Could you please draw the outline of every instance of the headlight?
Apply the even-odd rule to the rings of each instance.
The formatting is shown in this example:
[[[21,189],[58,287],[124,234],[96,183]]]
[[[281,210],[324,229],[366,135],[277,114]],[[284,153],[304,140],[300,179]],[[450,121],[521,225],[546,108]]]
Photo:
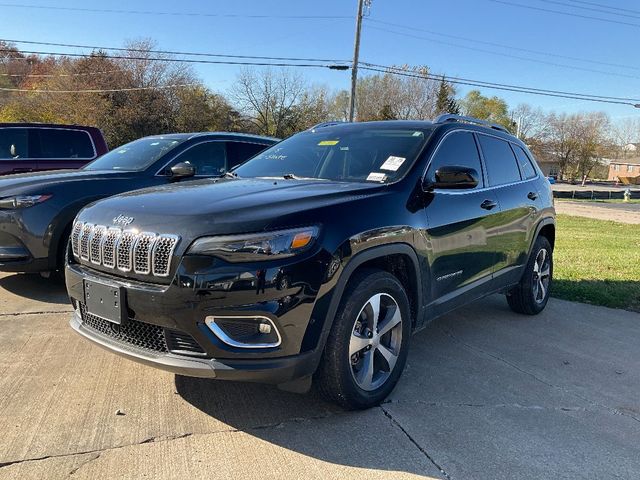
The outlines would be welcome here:
[[[308,250],[317,238],[319,230],[316,226],[303,228],[253,234],[224,236],[203,237],[195,241],[189,249],[187,254],[217,256],[229,262],[242,262],[265,261],[290,257]]]
[[[31,207],[35,205],[43,202],[47,200],[53,196],[51,195],[20,195],[16,196],[0,198],[0,209],[18,209]]]

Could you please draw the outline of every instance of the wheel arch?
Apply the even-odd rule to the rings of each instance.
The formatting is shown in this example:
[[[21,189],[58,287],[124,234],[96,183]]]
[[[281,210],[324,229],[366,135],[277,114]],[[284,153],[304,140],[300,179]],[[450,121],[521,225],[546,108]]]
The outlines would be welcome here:
[[[535,233],[532,238],[529,249],[529,253],[530,255],[536,240],[539,236],[544,236],[549,242],[553,252],[555,245],[555,236],[556,234],[555,221],[552,217],[548,217],[541,220],[537,225]]]
[[[422,274],[417,253],[408,243],[394,243],[369,248],[354,255],[343,268],[334,288],[326,314],[321,336],[316,347],[319,354],[323,350],[327,337],[335,319],[340,302],[349,281],[358,270],[368,268],[376,268],[390,272],[401,282],[406,291],[410,303],[412,319],[412,330],[418,325],[423,309]]]

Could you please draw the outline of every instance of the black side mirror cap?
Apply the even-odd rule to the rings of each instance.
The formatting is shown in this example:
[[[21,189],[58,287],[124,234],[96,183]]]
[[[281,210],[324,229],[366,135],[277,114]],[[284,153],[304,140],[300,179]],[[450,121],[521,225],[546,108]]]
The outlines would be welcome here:
[[[171,174],[171,178],[175,179],[179,179],[191,177],[195,176],[195,168],[190,164],[186,162],[181,162],[176,164],[170,168]]]
[[[432,178],[426,178],[423,184],[424,191],[432,191],[435,189],[471,189],[477,187],[480,181],[479,173],[475,169],[463,166],[443,166],[437,169]]]

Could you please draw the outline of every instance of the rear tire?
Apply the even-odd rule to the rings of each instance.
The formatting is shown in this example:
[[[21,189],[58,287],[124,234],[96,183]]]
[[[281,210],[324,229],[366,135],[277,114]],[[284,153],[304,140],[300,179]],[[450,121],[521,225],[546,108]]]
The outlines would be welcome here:
[[[341,300],[335,320],[330,332],[319,368],[315,375],[314,385],[327,400],[337,403],[347,409],[364,409],[377,405],[385,399],[394,388],[405,366],[411,331],[411,317],[409,301],[402,285],[396,277],[385,271],[368,269],[357,272],[349,282]]]
[[[553,254],[551,246],[547,238],[543,236],[539,236],[535,242],[520,283],[507,293],[507,301],[510,307],[514,312],[529,315],[535,315],[541,312],[545,308],[549,298],[549,293],[552,281],[553,269]]]

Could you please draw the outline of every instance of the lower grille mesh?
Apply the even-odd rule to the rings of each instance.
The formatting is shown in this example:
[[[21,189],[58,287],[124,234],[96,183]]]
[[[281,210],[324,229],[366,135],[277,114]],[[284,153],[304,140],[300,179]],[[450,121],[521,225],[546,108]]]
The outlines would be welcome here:
[[[155,353],[168,353],[174,351],[178,353],[205,356],[205,352],[195,340],[189,334],[163,328],[163,327],[130,319],[123,325],[117,325],[87,312],[85,304],[79,303],[83,326],[102,335],[145,351]]]

